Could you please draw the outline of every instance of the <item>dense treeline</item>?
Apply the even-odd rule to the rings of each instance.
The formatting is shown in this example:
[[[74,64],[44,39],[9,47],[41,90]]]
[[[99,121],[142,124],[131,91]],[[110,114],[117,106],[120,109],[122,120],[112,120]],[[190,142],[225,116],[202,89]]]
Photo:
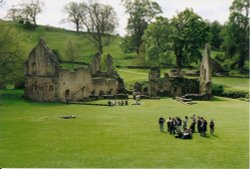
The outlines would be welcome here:
[[[230,8],[230,15],[228,20],[224,25],[216,21],[212,22],[205,20],[191,9],[186,9],[178,13],[172,18],[167,18],[160,16],[162,12],[160,5],[156,2],[149,0],[121,0],[129,16],[128,23],[126,28],[127,32],[120,45],[121,49],[124,53],[131,53],[131,56],[143,58],[142,63],[148,66],[159,65],[172,65],[179,69],[179,70],[186,66],[197,66],[200,61],[205,43],[209,43],[213,51],[213,59],[227,71],[237,71],[241,73],[248,71],[249,49],[249,9],[250,5],[248,0],[234,0]],[[83,31],[89,32],[85,38],[88,38],[98,52],[103,53],[103,48],[110,45],[110,36],[114,31],[118,23],[117,15],[113,7],[93,1],[89,1],[89,3],[83,3],[70,2],[66,4],[63,10],[69,15],[64,21],[75,23],[76,32]],[[0,21],[1,26],[0,37],[0,57],[2,65],[0,67],[0,86],[4,86],[7,83],[13,83],[21,78],[23,72],[19,70],[23,65],[22,47],[17,49],[13,48],[20,45],[21,40],[17,33],[2,21]],[[43,10],[44,4],[39,0],[30,0],[30,3],[24,3],[13,6],[8,10],[7,17],[16,22],[26,25],[27,29],[37,29],[37,17]],[[68,60],[75,61],[77,58],[74,45],[71,40],[68,40],[67,49],[67,54]]]
[[[161,9],[156,2],[152,2],[148,0],[136,0],[134,1],[125,1],[125,6],[129,15],[129,21],[133,19],[133,22],[128,22],[127,30],[128,28],[127,36],[125,37],[121,46],[124,52],[135,52],[139,55],[144,55],[147,64],[152,65],[158,65],[171,64],[175,63],[177,68],[180,69],[185,66],[199,62],[201,55],[201,51],[205,43],[209,43],[214,51],[221,52],[215,56],[216,62],[220,62],[225,69],[230,70],[237,70],[242,73],[246,65],[245,63],[248,59],[249,49],[248,45],[249,39],[249,17],[248,13],[250,5],[248,0],[234,0],[230,8],[230,13],[229,20],[223,25],[216,21],[210,22],[202,18],[191,9],[186,9],[172,18],[166,18],[157,16],[161,11]],[[139,27],[134,23],[143,23],[143,28]],[[155,18],[153,22],[151,17],[149,21],[144,18],[148,16]],[[146,2],[150,5],[141,5],[140,2]],[[131,27],[134,30],[139,30],[142,32],[130,31]],[[153,13],[148,12],[149,8]],[[139,51],[138,48],[144,49]],[[133,6],[133,8],[129,7],[127,6]],[[153,12],[157,10],[159,12]]]

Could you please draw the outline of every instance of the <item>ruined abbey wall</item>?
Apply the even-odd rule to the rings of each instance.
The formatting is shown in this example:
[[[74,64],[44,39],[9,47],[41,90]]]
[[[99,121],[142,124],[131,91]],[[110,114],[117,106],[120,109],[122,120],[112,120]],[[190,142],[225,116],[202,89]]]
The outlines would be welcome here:
[[[37,46],[32,50],[26,63],[25,76],[25,98],[37,101],[60,101],[64,102],[67,98],[70,101],[79,101],[84,100],[92,96],[114,95],[124,90],[124,86],[123,81],[120,80],[119,75],[115,71],[113,67],[113,61],[110,55],[107,58],[107,72],[101,72],[100,63],[101,56],[98,54],[93,57],[92,64],[88,67],[82,67],[74,70],[62,69],[60,68],[60,64],[58,60],[56,55],[48,48],[43,40],[40,40]]]
[[[166,73],[164,77],[160,78],[160,69],[156,67],[151,68],[150,72],[149,73],[149,95],[154,97],[159,95],[160,94],[164,96],[176,97],[177,96],[183,96],[187,94],[191,97],[195,99],[196,96],[205,100],[208,100],[212,98],[211,89],[211,80],[212,72],[211,63],[210,52],[207,44],[205,47],[204,55],[203,55],[200,67],[200,79],[189,79],[182,76],[178,74],[170,74]]]

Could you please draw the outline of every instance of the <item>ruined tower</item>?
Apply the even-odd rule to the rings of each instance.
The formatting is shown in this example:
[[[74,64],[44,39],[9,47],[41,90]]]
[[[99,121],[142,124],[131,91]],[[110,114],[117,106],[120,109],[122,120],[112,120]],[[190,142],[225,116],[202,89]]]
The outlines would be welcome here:
[[[107,71],[107,75],[110,76],[117,74],[116,73],[113,63],[113,57],[109,54],[108,53],[106,60],[106,66],[107,70],[105,71]]]
[[[99,53],[97,53],[93,56],[91,64],[92,75],[95,75],[101,71],[101,54]]]
[[[205,48],[204,55],[203,55],[200,67],[200,94],[206,94],[208,97],[209,99],[211,96],[211,83],[212,69],[211,64],[210,51],[208,43],[207,45],[206,43]]]
[[[161,74],[160,72],[160,68],[158,67],[152,67],[149,73],[149,95],[155,97],[158,95],[159,89],[159,82]]]

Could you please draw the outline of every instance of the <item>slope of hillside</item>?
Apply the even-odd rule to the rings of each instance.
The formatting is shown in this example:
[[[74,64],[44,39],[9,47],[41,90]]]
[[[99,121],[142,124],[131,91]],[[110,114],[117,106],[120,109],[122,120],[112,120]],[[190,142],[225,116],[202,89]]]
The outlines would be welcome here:
[[[74,52],[78,61],[88,62],[89,63],[91,59],[91,56],[95,54],[97,50],[94,45],[88,38],[88,33],[83,32],[79,33],[63,29],[46,26],[40,26],[33,30],[28,29],[23,26],[25,25],[10,23],[19,31],[22,37],[25,53],[26,58],[29,53],[36,44],[40,38],[43,38],[46,42],[49,48],[57,51],[61,59],[66,60],[70,60],[67,57],[66,53],[68,46],[70,40],[73,46]],[[130,65],[134,63],[134,57],[128,54],[124,54],[120,49],[119,45],[122,39],[120,36],[115,35],[111,37],[111,42],[110,46],[105,47],[103,51],[110,53],[114,58],[117,65]]]

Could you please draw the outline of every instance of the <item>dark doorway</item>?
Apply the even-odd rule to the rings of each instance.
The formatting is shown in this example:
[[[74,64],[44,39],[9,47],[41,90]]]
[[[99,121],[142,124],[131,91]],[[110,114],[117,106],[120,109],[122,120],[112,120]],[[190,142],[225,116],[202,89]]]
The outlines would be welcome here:
[[[65,98],[69,98],[70,92],[71,91],[67,89],[65,92]]]

